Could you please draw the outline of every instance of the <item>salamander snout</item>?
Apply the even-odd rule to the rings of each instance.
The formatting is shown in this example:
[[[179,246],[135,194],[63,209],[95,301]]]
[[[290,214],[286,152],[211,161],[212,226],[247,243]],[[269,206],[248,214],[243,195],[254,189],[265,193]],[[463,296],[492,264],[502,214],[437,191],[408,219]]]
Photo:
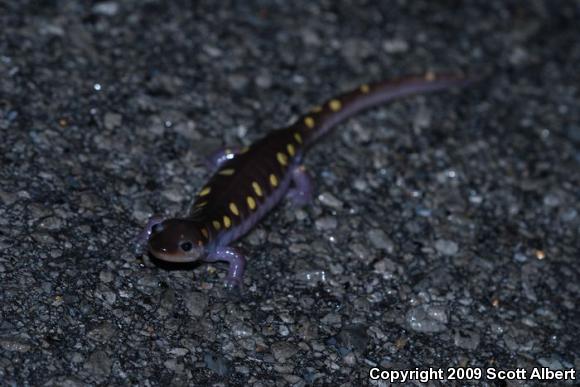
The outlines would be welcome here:
[[[205,251],[202,240],[202,236],[196,223],[185,219],[167,219],[153,227],[151,236],[149,240],[148,247],[149,252],[157,258],[164,261],[181,263],[198,261]]]

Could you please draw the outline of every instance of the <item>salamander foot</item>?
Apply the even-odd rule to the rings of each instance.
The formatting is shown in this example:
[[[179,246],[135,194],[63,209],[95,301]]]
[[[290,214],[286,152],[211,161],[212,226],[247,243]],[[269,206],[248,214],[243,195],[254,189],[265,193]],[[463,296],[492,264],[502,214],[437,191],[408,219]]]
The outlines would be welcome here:
[[[229,290],[239,291],[243,284],[243,275],[244,275],[246,259],[237,249],[229,247],[218,248],[216,252],[206,257],[205,261],[209,262],[222,261],[228,262],[229,266],[225,282],[225,287]]]
[[[134,249],[134,253],[138,255],[142,255],[145,251],[146,246],[149,239],[155,228],[161,227],[161,223],[166,219],[158,215],[152,215],[149,219],[146,225],[142,231],[136,236],[133,241]]]

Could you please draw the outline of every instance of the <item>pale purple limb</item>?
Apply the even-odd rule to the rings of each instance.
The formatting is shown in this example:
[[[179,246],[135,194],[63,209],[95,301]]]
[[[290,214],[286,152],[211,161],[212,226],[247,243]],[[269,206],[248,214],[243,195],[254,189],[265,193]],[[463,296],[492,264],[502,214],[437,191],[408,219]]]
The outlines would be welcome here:
[[[243,282],[243,278],[245,267],[246,259],[237,249],[229,247],[219,247],[215,252],[207,256],[204,260],[208,262],[224,261],[229,264],[228,273],[226,278],[225,285],[228,289],[240,288]]]
[[[206,157],[206,163],[210,169],[217,169],[222,166],[226,162],[234,158],[236,154],[238,154],[242,151],[243,147],[225,147],[217,150],[212,153]]]
[[[155,215],[150,217],[147,223],[144,228],[137,236],[134,240],[134,249],[135,253],[141,255],[144,251],[148,241],[152,233],[154,228],[162,223],[165,219],[159,215]]]
[[[312,200],[314,191],[312,179],[306,170],[304,166],[300,165],[292,169],[291,173],[294,184],[294,187],[288,190],[287,196],[295,206],[300,207],[309,204]]]

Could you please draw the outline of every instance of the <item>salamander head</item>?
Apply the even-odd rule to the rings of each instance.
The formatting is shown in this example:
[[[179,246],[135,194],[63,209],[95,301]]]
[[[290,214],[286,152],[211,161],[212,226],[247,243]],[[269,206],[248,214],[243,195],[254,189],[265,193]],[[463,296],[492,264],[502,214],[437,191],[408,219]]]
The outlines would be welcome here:
[[[204,246],[201,233],[197,223],[184,219],[167,219],[154,226],[148,243],[148,249],[151,254],[157,258],[164,261],[182,263],[198,261],[204,254]]]

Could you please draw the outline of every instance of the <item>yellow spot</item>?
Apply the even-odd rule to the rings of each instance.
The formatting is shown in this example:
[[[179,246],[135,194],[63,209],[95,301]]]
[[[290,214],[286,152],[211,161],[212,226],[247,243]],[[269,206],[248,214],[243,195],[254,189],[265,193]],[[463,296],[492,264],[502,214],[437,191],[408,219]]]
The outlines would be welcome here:
[[[249,152],[247,151],[251,148],[248,146],[244,146],[246,147],[241,148],[238,154],[243,154],[247,152]]]
[[[209,235],[208,231],[204,226],[201,230],[201,232],[204,238],[208,239]]]
[[[259,184],[258,183],[254,181],[253,183],[252,181],[252,186],[255,192],[258,197],[261,197],[263,194],[262,190]]]
[[[203,242],[200,240],[198,240],[197,244],[199,247],[203,246]]]
[[[321,112],[322,111],[322,107],[320,106],[317,106],[313,107],[311,111],[315,113]]]
[[[199,208],[206,206],[208,203],[207,201],[203,201],[197,204],[196,205],[196,206],[194,207]]]
[[[201,197],[208,195],[211,191],[211,188],[210,187],[207,187],[203,188],[201,192],[199,194],[200,198]]]
[[[251,210],[254,210],[256,207],[256,202],[253,197],[249,196],[246,198],[248,206]]]
[[[211,222],[213,223],[212,224],[215,230],[218,231],[220,230],[221,226],[220,222],[216,220],[215,220]]]
[[[300,133],[296,132],[295,134],[294,132],[294,137],[297,142],[297,143],[302,144],[303,141],[301,136]]]
[[[231,223],[232,224],[231,220],[228,216],[224,216],[223,219],[224,227],[227,228],[231,227]]]
[[[286,166],[288,162],[288,158],[287,157],[284,153],[280,152],[278,152],[276,156],[278,161],[282,166]]]
[[[219,175],[228,176],[230,176],[234,174],[235,172],[235,170],[231,168],[227,168],[229,169],[224,169],[218,172]]]
[[[330,101],[329,105],[331,110],[333,111],[337,111],[341,109],[342,105],[340,101],[336,99],[334,99]]]
[[[305,125],[309,128],[311,129],[315,126],[315,122],[313,118],[308,116],[304,120]]]
[[[367,93],[370,91],[370,87],[366,84],[364,84],[360,86],[360,90],[361,92],[366,94]]]
[[[287,147],[288,154],[291,156],[294,156],[295,154],[295,149],[293,145],[292,144],[288,144]]]
[[[270,184],[274,187],[276,187],[278,185],[278,181],[277,177],[273,174],[272,173],[269,177]]]
[[[231,202],[229,205],[229,208],[232,213],[237,216],[239,216],[239,212],[238,208],[235,203]]]

